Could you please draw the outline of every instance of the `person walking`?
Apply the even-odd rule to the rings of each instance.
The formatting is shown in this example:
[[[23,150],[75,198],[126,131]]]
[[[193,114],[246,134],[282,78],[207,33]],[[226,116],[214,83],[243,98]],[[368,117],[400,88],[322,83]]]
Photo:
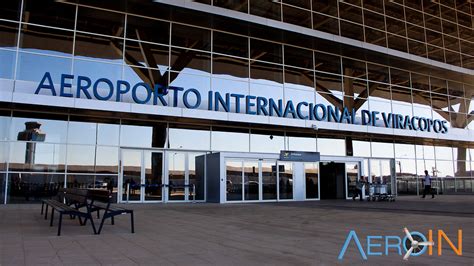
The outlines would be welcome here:
[[[434,195],[434,191],[431,189],[432,179],[427,170],[425,170],[424,185],[424,189],[422,198],[425,198],[426,194],[430,194],[431,192],[432,198],[436,197]]]
[[[358,196],[360,196],[360,201],[363,201],[363,194],[362,192],[365,184],[363,175],[362,177],[361,175],[360,179],[356,180],[356,184],[355,191],[352,198],[355,202],[355,198]]]

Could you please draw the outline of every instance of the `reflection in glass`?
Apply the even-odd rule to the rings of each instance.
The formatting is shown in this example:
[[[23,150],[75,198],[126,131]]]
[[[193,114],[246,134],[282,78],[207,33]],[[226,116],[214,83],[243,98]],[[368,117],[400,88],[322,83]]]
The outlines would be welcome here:
[[[145,147],[151,147],[152,131],[154,130],[150,127],[143,126],[125,125],[121,125],[121,132],[120,136],[121,140],[120,142],[122,146]]]
[[[8,147],[9,143],[7,142],[0,142],[0,171],[6,171],[7,169],[7,162],[9,161],[8,157]],[[0,197],[0,204],[2,202]]]
[[[249,152],[249,147],[250,135],[248,129],[229,128],[217,127],[212,127],[212,134],[211,138],[212,142],[212,146],[211,149],[215,151],[234,151]]]
[[[163,153],[159,152],[154,152],[145,150],[143,154],[144,158],[145,184],[145,192],[144,190],[145,201],[162,201],[163,167]]]
[[[100,9],[96,9],[80,6],[78,10],[77,19],[77,25],[76,27],[78,31],[82,31],[95,33],[113,36],[118,37],[123,37],[124,33],[124,28],[125,14],[116,12],[111,12]]]
[[[74,53],[77,58],[86,59],[98,60],[103,61],[109,63],[123,63],[122,49],[123,51],[123,39],[104,36],[91,35],[82,33],[78,33],[76,36],[75,50]],[[101,73],[103,78],[104,74]]]
[[[140,42],[131,41],[127,40],[126,43],[125,60],[128,65],[138,66],[141,67],[158,68],[162,72],[168,70],[169,58],[169,47],[167,46],[157,45]],[[160,80],[156,77],[153,81],[157,82]],[[136,71],[135,69],[132,70]]]
[[[276,20],[281,20],[281,6],[280,2],[270,1],[250,0],[250,14]]]
[[[218,55],[213,55],[213,74],[218,75],[222,75],[240,78],[248,78],[249,74],[249,64],[247,59],[243,59],[231,57],[222,56]]]
[[[141,198],[141,168],[142,160],[141,151],[137,150],[122,150],[122,201],[139,201]]]
[[[345,140],[346,139],[324,138],[318,137],[317,142],[317,147],[319,152],[323,155],[327,155],[344,156],[346,155]]]
[[[209,75],[211,71],[211,53],[183,49],[177,48],[172,48],[171,53],[171,59],[170,64],[171,70],[178,72],[182,72],[192,74]]]
[[[267,162],[263,161],[261,165],[262,165],[262,199],[265,200],[276,200],[277,198],[277,166],[275,162]]]
[[[66,155],[66,145],[31,142],[10,142],[10,158],[9,171],[21,171],[44,172],[64,172]]]
[[[394,148],[393,143],[387,142],[377,142],[373,141],[372,144],[372,157],[391,158],[395,157],[394,156]]]
[[[236,56],[246,58],[248,58],[248,38],[230,34],[218,32],[214,32],[213,37],[213,53],[219,53]]]
[[[283,132],[272,132],[266,131],[252,130],[250,137],[250,146],[251,152],[279,153],[280,151],[285,149],[284,144],[284,139]]]
[[[95,170],[95,146],[81,145],[68,145],[67,152],[67,156],[68,172],[83,173],[93,173]]]
[[[60,30],[49,28],[30,25],[28,27],[24,27],[21,32],[20,39],[20,50],[40,53],[47,54],[65,56],[71,56],[73,47],[73,39],[74,33],[71,31]]]
[[[168,155],[168,170],[169,182],[168,197],[170,201],[177,200],[185,200],[185,186],[184,188],[185,182],[185,153],[171,152]]]
[[[311,12],[306,10],[289,6],[285,5],[283,5],[283,21],[287,23],[293,24],[309,28],[311,28]]]
[[[316,143],[317,143],[315,135],[299,135],[291,132],[287,132],[288,150],[299,151],[306,151],[315,152],[316,150]]]
[[[73,29],[75,24],[76,5],[63,4],[63,3],[56,1],[44,1],[28,0],[24,0],[23,3],[22,21],[24,22],[43,25],[58,27],[62,28]],[[7,1],[10,2],[17,2],[15,1]]]
[[[96,131],[97,125],[96,123],[80,122],[71,121],[69,122],[68,131],[68,143],[73,144],[84,144],[95,145],[96,143]]]
[[[259,174],[259,169],[258,162],[244,162],[244,192],[245,200],[259,200],[259,182],[258,178]]]
[[[0,17],[6,19],[14,20],[18,21],[20,13],[22,0],[12,0],[10,1],[5,1],[2,5],[0,11]]]
[[[347,162],[349,163],[346,163],[347,186],[347,197],[352,197],[355,192],[356,186],[356,182],[359,178],[359,164],[357,163],[353,163]]]
[[[96,147],[95,164],[95,172],[97,173],[108,174],[117,174],[119,162],[118,164],[118,152],[119,152],[117,147],[98,146]]]
[[[122,65],[116,64],[112,64],[104,63],[93,61],[89,61],[76,59],[74,62],[74,74],[75,76],[79,75],[88,77],[94,82],[100,79],[105,77],[110,80],[112,84],[116,84],[118,80],[122,80]],[[97,90],[97,94],[111,101],[115,101],[116,97],[116,90],[102,82],[98,86]],[[86,98],[85,94],[81,93],[80,96],[82,98]],[[90,91],[92,99],[95,99],[94,94]]]
[[[189,184],[190,186],[188,190],[188,200],[204,200],[205,184],[205,153],[188,153],[188,162]],[[195,191],[193,191],[193,184],[194,188]]]
[[[5,187],[6,177],[6,173],[4,173],[0,172],[0,204],[4,203],[4,199],[5,193],[4,195]]]
[[[320,14],[316,13],[313,13],[313,29],[333,34],[338,35],[339,35],[339,24],[338,19]]]
[[[119,142],[119,138],[120,126],[117,124],[105,124],[99,123],[98,125],[97,138],[97,144],[102,145],[113,145],[118,146]]]
[[[64,174],[48,174],[34,173],[30,174],[24,173],[10,173],[8,176],[8,192],[7,203],[22,203],[41,202],[42,199],[46,199],[55,196],[60,188],[64,187]]]
[[[200,130],[202,129],[180,128],[175,128],[174,125],[170,125],[169,132],[169,148],[180,149],[205,150],[210,150],[210,130],[208,129]]]
[[[56,84],[60,83],[61,74],[69,74],[71,71],[71,59],[66,58],[56,57],[19,52],[18,56],[17,76],[16,76],[18,80],[38,82],[39,83],[42,79],[45,73],[44,66],[48,66],[48,71],[51,75],[52,81]],[[25,92],[33,94],[36,87],[29,84],[26,86],[20,86],[18,83],[15,89],[16,91]],[[41,90],[39,94],[51,95],[51,90]]]
[[[13,117],[11,127],[10,140],[18,140],[19,133],[24,131],[27,123],[32,122],[36,123],[39,128],[40,132],[45,135],[42,141],[47,142],[66,143],[67,129],[67,117],[63,116],[58,116],[57,119],[63,119],[61,120],[44,119],[40,117],[46,116],[50,118],[54,118],[54,115],[46,114],[38,114],[38,117],[25,118],[23,117]],[[21,138],[21,140],[32,141],[36,140],[41,141],[38,139],[34,139],[32,135],[30,138]],[[22,116],[23,114],[18,113],[14,116]]]
[[[240,161],[226,161],[226,201],[242,201],[243,186],[242,188],[243,168],[243,163]]]
[[[317,163],[306,163],[304,164],[305,170],[305,179],[306,195],[306,199],[315,199],[319,198],[318,184],[319,182],[319,164]]]
[[[13,79],[14,69],[14,64],[16,56],[14,51],[0,50],[0,78],[5,79]],[[5,83],[1,82],[2,86],[1,85],[0,91],[7,91],[12,92],[13,88],[13,84],[9,86]],[[5,88],[8,86],[10,88]]]
[[[169,28],[170,26],[168,22],[150,19],[148,18],[138,17],[131,15],[127,15],[127,27],[126,38],[155,43],[169,44]]]
[[[416,161],[411,159],[396,159],[396,165],[397,187],[397,194],[417,194],[417,177]],[[418,188],[422,188],[421,187],[419,183]]]
[[[292,163],[290,162],[279,162],[278,165],[279,187],[279,199],[293,199],[293,176]]]
[[[172,45],[195,49],[204,50],[209,51],[211,46],[211,35],[210,31],[205,29],[188,26],[177,24],[172,24]]]
[[[268,42],[254,39],[250,39],[250,60],[256,60],[265,61],[275,63],[282,63],[282,45],[278,43]]]
[[[250,76],[253,82],[266,83],[270,85],[280,85],[283,81],[283,69],[281,65],[271,64],[255,61],[250,61]]]

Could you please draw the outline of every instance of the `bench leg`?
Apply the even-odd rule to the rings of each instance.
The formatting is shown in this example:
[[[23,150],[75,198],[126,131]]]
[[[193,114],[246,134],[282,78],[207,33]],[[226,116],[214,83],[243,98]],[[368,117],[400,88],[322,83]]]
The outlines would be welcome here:
[[[97,219],[101,218],[100,217],[100,214],[98,209],[97,211]]]
[[[114,225],[114,216],[112,216],[111,219],[111,225]]]
[[[46,221],[47,219],[47,217],[49,205],[46,205],[45,213],[44,218]]]
[[[100,234],[103,227],[103,226],[105,219],[105,214],[102,219],[98,230],[98,234]]]
[[[52,208],[50,222],[50,227],[54,226],[53,225],[54,213],[54,208]]]
[[[134,233],[135,233],[134,228],[134,215],[133,211],[129,214],[131,214],[131,232]]]
[[[43,202],[42,201],[41,214],[43,214],[44,206],[45,203]]]
[[[60,212],[59,215],[59,220],[58,231],[57,236],[60,236],[61,233],[62,219],[63,214]]]
[[[89,217],[87,217],[91,220],[91,224],[93,229],[94,234],[97,234],[97,229],[96,231],[95,225],[92,218],[92,214],[89,213]]]

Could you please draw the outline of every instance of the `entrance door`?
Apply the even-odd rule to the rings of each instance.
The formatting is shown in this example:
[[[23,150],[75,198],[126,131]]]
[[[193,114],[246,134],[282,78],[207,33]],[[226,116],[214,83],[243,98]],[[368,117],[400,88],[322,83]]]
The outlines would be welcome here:
[[[144,150],[122,149],[121,152],[121,165],[119,181],[120,186],[119,187],[119,202],[158,202],[163,200],[163,181],[163,153],[159,151]]]
[[[204,200],[205,172],[205,153],[197,152],[170,151],[166,151],[167,165],[167,177],[165,189],[167,197],[166,201],[176,202],[179,201],[186,201],[184,202],[193,201]]]
[[[345,163],[329,162],[320,162],[320,199],[346,199],[346,190],[345,186],[346,182],[345,178],[346,174],[345,170]]]

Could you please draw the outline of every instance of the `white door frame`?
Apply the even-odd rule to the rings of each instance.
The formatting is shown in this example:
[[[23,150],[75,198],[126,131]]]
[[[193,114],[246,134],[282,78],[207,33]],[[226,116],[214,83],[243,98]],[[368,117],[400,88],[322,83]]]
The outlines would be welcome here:
[[[159,203],[165,200],[164,190],[162,187],[162,200],[145,200],[146,184],[145,159],[144,155],[146,151],[156,152],[162,154],[163,162],[162,168],[164,168],[165,161],[164,156],[164,151],[162,150],[151,149],[141,148],[129,148],[121,147],[120,150],[120,160],[119,158],[120,172],[118,178],[118,186],[117,199],[118,203]],[[123,193],[123,166],[124,168],[123,161],[123,151],[136,151],[140,153],[140,199],[131,201],[124,200],[122,199]],[[162,181],[164,181],[164,169],[162,169]]]

